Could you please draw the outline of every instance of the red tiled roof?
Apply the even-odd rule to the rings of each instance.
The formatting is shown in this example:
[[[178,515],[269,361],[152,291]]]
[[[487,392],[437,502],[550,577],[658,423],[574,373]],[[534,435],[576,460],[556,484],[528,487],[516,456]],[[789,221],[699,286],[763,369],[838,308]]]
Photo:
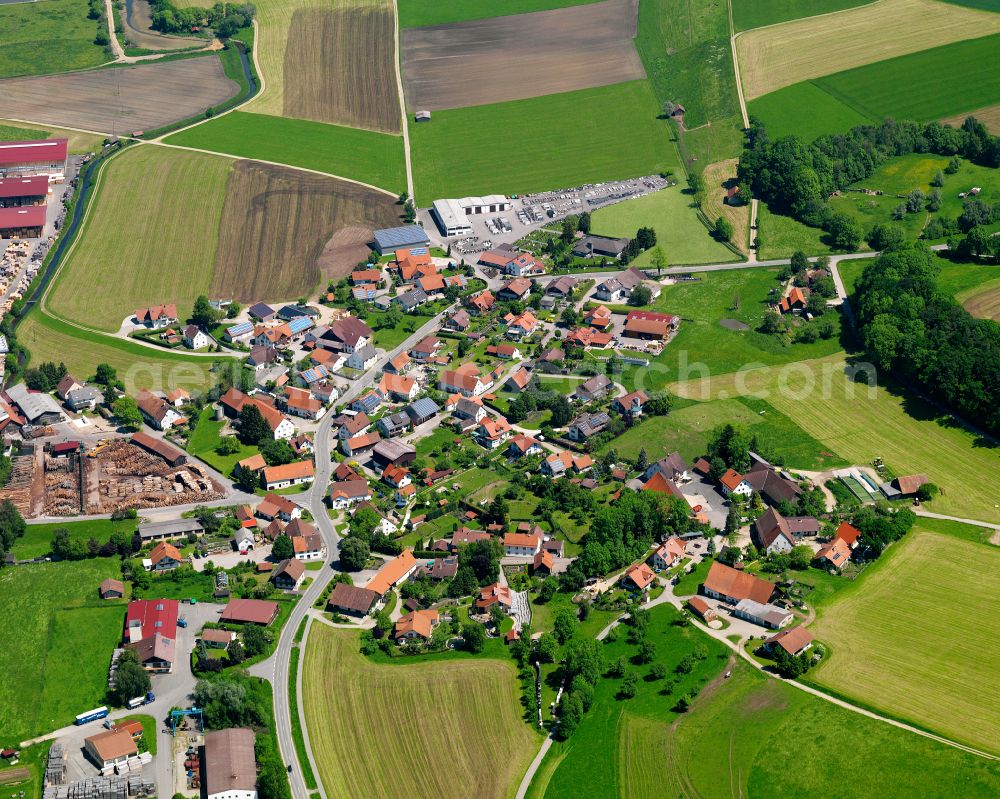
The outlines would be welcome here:
[[[708,574],[703,584],[705,588],[726,597],[730,597],[738,601],[742,599],[750,599],[760,603],[765,604],[769,601],[775,590],[774,584],[743,571],[739,571],[715,560],[711,566]]]

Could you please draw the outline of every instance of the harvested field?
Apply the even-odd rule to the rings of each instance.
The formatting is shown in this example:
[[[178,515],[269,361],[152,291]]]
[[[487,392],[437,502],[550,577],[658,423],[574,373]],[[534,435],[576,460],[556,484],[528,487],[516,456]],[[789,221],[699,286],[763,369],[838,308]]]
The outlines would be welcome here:
[[[967,117],[971,116],[986,125],[987,129],[994,135],[1000,135],[1000,105],[994,105],[972,111],[960,113],[949,117],[942,120],[943,123],[958,127],[962,124]]]
[[[981,318],[990,318],[1000,322],[1000,281],[995,281],[973,291],[969,296],[957,298],[962,302],[965,309],[974,316]]]
[[[609,0],[591,5],[405,30],[402,34],[402,56],[405,95],[408,108],[437,110],[495,103],[615,84],[645,77],[645,71],[633,43],[637,28],[638,0]]]
[[[484,799],[501,799],[511,794],[538,748],[539,738],[521,718],[518,683],[512,661],[481,658],[464,658],[407,664],[375,665],[359,653],[358,633],[313,623],[306,648],[303,675],[304,714],[321,779],[329,796],[408,797],[414,799],[474,796]],[[387,724],[383,710],[393,708],[393,721]]]
[[[794,21],[743,33],[736,40],[745,97],[750,100],[794,83],[954,42],[988,35],[1000,31],[1000,15],[927,0],[879,0],[872,4],[828,15]]]
[[[463,0],[459,3],[454,0],[400,0],[397,4],[400,24],[401,28],[422,27],[466,20],[494,17],[500,15],[514,15],[570,6],[578,6],[586,4],[595,0],[505,0],[501,6],[493,0]],[[197,0],[202,3],[208,0]]]
[[[995,598],[1000,587],[1000,549],[920,529],[920,519],[914,531],[888,551],[873,569],[822,607],[811,630],[816,637],[830,645],[831,655],[811,677],[814,681],[883,711],[901,716],[956,740],[999,754],[1000,694],[988,688],[996,678],[995,665],[1000,654],[1000,618],[996,614]],[[951,601],[961,595],[961,604]]]
[[[283,116],[397,133],[402,129],[395,74],[394,19],[391,5],[383,0],[347,0],[332,8],[297,9],[292,15],[284,61],[285,81],[283,103]]]
[[[124,35],[135,47],[163,51],[182,50],[194,47],[201,47],[209,44],[209,39],[161,34],[151,29],[152,17],[149,0],[126,0],[125,5],[119,13],[124,27]]]
[[[52,125],[62,125],[100,132],[122,134],[160,127],[195,115],[234,96],[239,90],[238,84],[226,77],[219,56],[212,55],[165,62],[40,77],[16,78],[0,82],[0,93],[4,98],[6,108],[17,108],[17,117]]]
[[[712,223],[721,216],[729,221],[734,231],[733,244],[744,253],[749,253],[748,245],[750,213],[749,204],[731,205],[724,202],[727,189],[737,185],[736,174],[738,159],[729,159],[705,166],[702,176],[706,197],[702,203],[702,210]]]
[[[399,211],[391,196],[343,181],[249,161],[236,162],[229,180],[221,222],[211,290],[212,295],[231,296],[240,301],[292,299],[310,291],[324,278],[343,277],[363,258],[373,229],[398,224]]]
[[[210,285],[227,181],[234,162],[226,158],[141,144],[125,151],[103,167],[94,202],[78,239],[60,269],[46,301],[47,307],[62,317],[108,331],[117,331],[124,318],[139,308],[158,303],[177,303],[180,315],[185,319],[198,294],[206,293]]]

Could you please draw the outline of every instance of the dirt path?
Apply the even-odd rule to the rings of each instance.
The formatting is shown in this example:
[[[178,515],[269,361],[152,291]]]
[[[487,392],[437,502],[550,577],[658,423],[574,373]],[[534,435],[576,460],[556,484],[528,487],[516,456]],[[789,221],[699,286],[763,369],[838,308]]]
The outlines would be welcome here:
[[[731,53],[735,76],[736,85],[742,120],[745,129],[749,129],[749,119],[743,90],[736,44],[737,33],[736,33],[733,19],[732,0],[727,0]],[[756,232],[758,213],[758,202],[757,198],[752,198],[750,204],[750,236],[748,262],[752,264],[757,262]]]
[[[401,72],[400,31],[398,5],[397,0],[393,0],[395,51],[395,73],[399,103],[401,114],[402,132],[406,173],[407,189],[410,198],[414,198],[414,186],[412,168],[410,143],[408,129],[408,118]]]

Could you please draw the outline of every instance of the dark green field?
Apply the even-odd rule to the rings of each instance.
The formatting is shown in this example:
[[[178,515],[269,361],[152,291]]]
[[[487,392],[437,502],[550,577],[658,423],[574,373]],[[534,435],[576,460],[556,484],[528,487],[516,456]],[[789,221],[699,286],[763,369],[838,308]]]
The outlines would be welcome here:
[[[167,143],[209,150],[226,154],[301,167],[370,184],[397,193],[405,188],[405,171],[402,136],[398,136],[304,120],[241,112],[234,112],[168,137]]]
[[[417,204],[429,204],[433,199],[491,193],[524,193],[649,174],[676,167],[679,160],[666,123],[658,118],[659,106],[647,80],[626,83],[523,100],[434,112],[432,123],[411,126],[410,131]]]
[[[872,121],[890,118],[923,122],[957,115],[994,104],[1000,93],[1000,34],[950,44],[875,63],[783,88],[748,103],[748,112],[763,121],[774,136],[795,132],[807,140],[821,133],[843,132],[859,122],[859,117]]]
[[[42,0],[38,2],[0,5],[0,78],[57,73],[94,67],[110,60],[103,47],[93,44],[99,22],[87,18],[88,0]]]
[[[736,31],[741,31],[788,21],[842,10],[868,4],[871,0],[732,0],[733,20]]]

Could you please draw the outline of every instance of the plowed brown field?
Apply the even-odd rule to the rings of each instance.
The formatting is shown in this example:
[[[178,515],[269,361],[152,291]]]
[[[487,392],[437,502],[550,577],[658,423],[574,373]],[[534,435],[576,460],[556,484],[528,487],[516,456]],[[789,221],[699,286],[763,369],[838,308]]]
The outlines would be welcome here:
[[[621,83],[647,77],[633,43],[636,33],[638,0],[608,0],[590,5],[404,30],[402,34],[404,92],[408,108],[435,110],[489,104]]]
[[[364,256],[372,229],[398,224],[399,210],[391,197],[347,182],[249,161],[235,163],[227,188],[211,289],[213,296],[231,296],[240,301],[293,299],[312,291],[323,278],[344,276]],[[350,233],[350,246],[343,246],[344,233]]]
[[[290,23],[284,61],[283,116],[396,133],[400,131],[401,121],[394,67],[394,22],[391,6],[382,0],[353,2],[337,8],[303,8],[295,11]]]
[[[0,80],[0,97],[9,116],[44,124],[72,127],[105,133],[126,134],[143,130],[151,130],[197,114],[232,97],[240,90],[238,84],[226,77],[218,55],[57,75]]]

